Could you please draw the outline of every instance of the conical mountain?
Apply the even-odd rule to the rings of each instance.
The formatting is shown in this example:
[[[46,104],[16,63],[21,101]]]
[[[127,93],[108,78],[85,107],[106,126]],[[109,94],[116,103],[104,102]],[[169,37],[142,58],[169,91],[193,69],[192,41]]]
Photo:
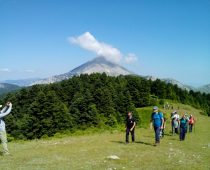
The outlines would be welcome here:
[[[87,62],[72,70],[70,72],[59,75],[53,76],[52,77],[41,80],[34,83],[32,84],[47,84],[61,81],[72,77],[73,76],[83,74],[101,73],[105,73],[110,76],[128,75],[133,74],[133,73],[129,71],[125,68],[115,63],[108,61],[106,58],[102,57],[97,57],[92,60]]]
[[[98,73],[105,73],[110,76],[128,75],[132,73],[123,67],[119,65],[109,61],[103,57],[97,57],[91,61],[88,62],[76,68],[69,72],[70,74],[75,75],[85,74]]]

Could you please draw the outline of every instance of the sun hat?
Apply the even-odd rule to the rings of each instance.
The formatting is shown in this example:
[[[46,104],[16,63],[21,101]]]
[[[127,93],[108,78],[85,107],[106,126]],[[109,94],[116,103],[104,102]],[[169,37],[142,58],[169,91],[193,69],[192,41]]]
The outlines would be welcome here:
[[[153,110],[158,110],[158,108],[159,107],[155,106],[154,105]]]

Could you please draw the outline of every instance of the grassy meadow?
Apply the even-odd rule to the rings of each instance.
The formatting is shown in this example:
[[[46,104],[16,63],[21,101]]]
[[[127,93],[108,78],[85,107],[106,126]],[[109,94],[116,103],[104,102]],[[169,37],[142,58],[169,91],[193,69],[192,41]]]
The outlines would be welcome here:
[[[170,131],[170,123],[168,120],[168,125],[166,131],[166,136],[161,141],[160,146],[154,146],[154,131],[149,129],[149,122],[151,107],[138,109],[141,116],[142,126],[137,128],[136,129],[136,142],[125,145],[125,133],[119,130],[108,131],[82,135],[57,137],[45,139],[28,141],[13,141],[8,144],[12,156],[0,156],[0,169],[5,170],[116,170],[136,170],[147,169],[151,170],[166,169],[174,170],[181,169],[186,169],[210,170],[210,118],[206,116],[200,115],[200,111],[186,105],[176,104],[173,107],[180,107],[179,113],[191,113],[195,115],[197,119],[196,130],[190,134],[188,133],[185,141],[180,142],[177,135],[171,136]],[[112,155],[116,155],[121,159],[115,160],[107,158]],[[162,110],[168,115],[172,110]]]

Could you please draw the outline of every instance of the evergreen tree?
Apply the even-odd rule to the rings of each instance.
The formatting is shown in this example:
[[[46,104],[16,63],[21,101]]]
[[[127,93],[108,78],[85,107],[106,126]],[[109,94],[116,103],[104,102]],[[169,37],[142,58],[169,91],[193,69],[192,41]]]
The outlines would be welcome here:
[[[177,85],[167,84],[159,80],[153,82],[137,76],[125,76],[111,77],[104,74],[95,73],[97,74],[75,76],[67,80],[57,83],[46,85],[37,85],[27,88],[23,88],[16,92],[10,93],[1,99],[1,103],[6,103],[6,101],[11,101],[13,105],[12,113],[5,117],[7,124],[7,130],[9,134],[18,139],[29,139],[40,138],[44,136],[53,136],[55,133],[65,131],[74,131],[78,129],[85,129],[89,127],[98,127],[111,126],[113,127],[124,122],[127,112],[131,111],[140,125],[141,120],[136,110],[137,107],[148,106],[161,99],[170,99],[194,106],[203,110],[203,112],[210,115],[210,94],[202,94],[199,92],[190,91],[190,92],[180,89]]]

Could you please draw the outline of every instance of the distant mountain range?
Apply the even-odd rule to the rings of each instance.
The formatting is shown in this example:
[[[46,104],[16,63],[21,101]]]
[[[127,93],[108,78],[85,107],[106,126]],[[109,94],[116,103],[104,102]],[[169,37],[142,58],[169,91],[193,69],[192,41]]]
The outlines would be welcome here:
[[[134,75],[134,73],[119,65],[111,62],[107,60],[103,57],[96,57],[96,58],[83,64],[80,66],[66,73],[58,75],[43,79],[36,78],[34,79],[12,80],[7,80],[3,82],[5,83],[14,84],[20,86],[29,86],[37,84],[48,84],[58,82],[63,80],[68,79],[76,75],[84,74],[99,73],[105,73],[110,76],[129,75]],[[208,93],[210,93],[210,84],[197,88],[187,85],[185,85],[178,81],[170,78],[165,78],[167,79],[161,79],[162,81],[176,85],[181,88],[188,91],[190,90],[203,92]],[[158,77],[150,76],[140,76],[150,80],[155,81]]]
[[[30,79],[26,79],[12,80],[7,80],[0,82],[1,83],[13,84],[21,87],[28,86],[29,86],[35,82],[41,80],[40,78],[28,78]]]
[[[180,88],[184,90],[190,91],[191,90],[196,91],[194,92],[198,91],[202,93],[210,93],[210,84],[208,85],[202,86],[198,88],[196,88],[192,86],[186,85],[174,79],[168,78],[164,78],[166,79],[159,79],[167,83],[171,83],[170,84],[176,85]],[[145,76],[146,79],[149,80],[155,81],[155,80],[159,78],[152,76]]]
[[[0,83],[0,95],[13,91],[20,89],[22,87],[12,84],[4,83]]]
[[[197,89],[197,91],[199,91],[203,93],[210,93],[210,84],[206,85],[205,85]]]
[[[190,91],[191,90],[196,91],[196,88],[193,87],[188,85],[185,85],[178,81],[174,79],[166,78],[162,79],[159,80],[163,81],[168,84],[169,83],[175,85],[176,85],[180,88],[184,90]],[[145,78],[148,80],[156,81],[155,80],[159,78],[152,76],[147,76]]]

